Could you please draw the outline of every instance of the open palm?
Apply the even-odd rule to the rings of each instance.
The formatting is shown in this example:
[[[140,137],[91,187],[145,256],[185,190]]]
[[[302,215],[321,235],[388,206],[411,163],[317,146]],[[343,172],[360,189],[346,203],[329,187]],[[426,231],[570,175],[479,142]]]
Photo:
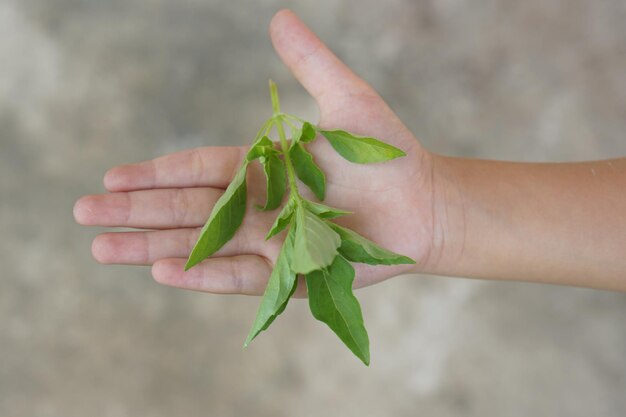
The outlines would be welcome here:
[[[252,205],[264,203],[265,179],[259,164],[252,164],[248,173],[248,208],[243,224],[232,240],[212,256],[185,273],[184,264],[215,202],[230,183],[248,148],[242,147],[202,147],[169,155],[150,161],[113,168],[105,175],[104,184],[110,194],[84,196],[75,204],[74,215],[79,224],[150,229],[145,231],[106,233],[95,238],[92,248],[94,258],[103,263],[151,265],[154,277],[158,282],[178,287],[218,293],[262,294],[284,238],[282,234],[266,242],[264,238],[279,211],[259,212]],[[321,113],[320,127],[328,129],[342,129],[358,134],[376,137],[405,151],[407,156],[389,162],[369,165],[353,164],[340,157],[322,137],[307,146],[327,178],[327,193],[325,204],[355,213],[336,220],[388,249],[415,259],[418,266],[402,265],[393,267],[356,265],[356,287],[372,284],[394,275],[419,269],[430,262],[434,232],[432,172],[432,158],[371,87],[352,72],[290,11],[280,11],[273,19],[270,29],[273,44],[281,58],[305,88],[317,101]],[[301,184],[300,191],[308,197],[312,196]],[[303,286],[299,286],[298,294],[303,295]]]

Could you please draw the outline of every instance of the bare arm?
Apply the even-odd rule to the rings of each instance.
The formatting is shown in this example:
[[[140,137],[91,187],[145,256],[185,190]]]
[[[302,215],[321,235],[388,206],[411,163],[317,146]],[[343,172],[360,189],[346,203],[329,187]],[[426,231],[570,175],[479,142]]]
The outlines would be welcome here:
[[[439,258],[432,272],[439,274],[484,278],[508,279],[580,286],[626,291],[626,158],[595,162],[540,164],[514,163],[439,157],[434,157],[435,199],[444,209],[435,211],[446,219],[434,236]]]

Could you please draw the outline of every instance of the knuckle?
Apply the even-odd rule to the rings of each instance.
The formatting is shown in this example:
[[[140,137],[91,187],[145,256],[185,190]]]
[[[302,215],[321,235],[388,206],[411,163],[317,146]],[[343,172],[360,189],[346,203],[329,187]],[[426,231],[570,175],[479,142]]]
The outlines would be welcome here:
[[[173,192],[172,198],[170,200],[170,209],[172,224],[177,225],[182,225],[186,224],[187,216],[189,205],[189,197],[187,193],[184,189],[178,189]]]
[[[245,280],[242,274],[242,269],[239,261],[234,260],[230,260],[229,263],[229,272],[231,276],[232,283],[234,292],[239,293],[244,293],[245,285]]]
[[[201,148],[195,148],[190,150],[190,160],[191,170],[195,178],[196,182],[200,182],[202,180],[205,170],[205,162]]]

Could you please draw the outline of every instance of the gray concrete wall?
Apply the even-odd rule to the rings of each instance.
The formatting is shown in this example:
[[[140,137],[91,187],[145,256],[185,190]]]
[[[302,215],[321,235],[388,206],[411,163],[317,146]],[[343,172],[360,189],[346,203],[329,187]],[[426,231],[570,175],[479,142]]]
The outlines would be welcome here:
[[[102,191],[101,176],[108,167],[199,145],[247,144],[269,110],[266,83],[270,76],[280,84],[285,109],[315,119],[315,105],[272,53],[266,30],[273,11],[288,5],[301,15],[354,69],[375,86],[427,147],[441,153],[513,160],[558,161],[624,156],[626,149],[626,4],[623,0],[429,1],[329,1],[105,0],[0,0],[0,399],[0,416],[273,416],[626,416],[626,299],[624,294],[516,283],[485,282],[438,277],[406,276],[358,292],[372,341],[372,367],[362,367],[323,325],[311,319],[306,302],[293,302],[284,316],[246,352],[240,348],[256,310],[258,299],[209,295],[165,288],[152,282],[148,268],[99,266],[90,258],[89,245],[98,230],[77,227],[70,216],[73,203],[79,195]]]

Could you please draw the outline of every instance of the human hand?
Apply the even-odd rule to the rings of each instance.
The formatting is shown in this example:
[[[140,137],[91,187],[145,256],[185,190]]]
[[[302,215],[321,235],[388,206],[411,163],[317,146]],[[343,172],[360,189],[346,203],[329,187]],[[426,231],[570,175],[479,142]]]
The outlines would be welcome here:
[[[232,240],[210,258],[184,273],[185,262],[213,205],[228,185],[247,151],[247,146],[233,147],[202,147],[169,155],[150,161],[113,168],[105,174],[104,184],[109,194],[85,196],[76,203],[74,213],[77,222],[86,225],[151,229],[146,231],[107,233],[97,236],[92,245],[93,256],[101,263],[151,265],[153,276],[158,282],[178,287],[217,293],[262,294],[282,243],[283,235],[263,240],[278,212],[260,212],[252,206],[264,200],[265,179],[261,168],[254,163],[248,174],[248,212],[241,227]],[[355,287],[369,285],[399,274],[429,268],[435,233],[432,158],[372,88],[349,69],[291,12],[285,10],[276,14],[270,26],[270,34],[276,51],[298,80],[316,100],[320,110],[320,127],[327,129],[343,129],[358,134],[376,137],[405,151],[407,156],[384,164],[358,165],[343,160],[323,138],[307,145],[317,163],[327,176],[327,195],[325,204],[355,213],[336,220],[386,248],[415,259],[417,265],[379,266],[356,265]],[[299,285],[297,295],[304,295],[304,286]]]

